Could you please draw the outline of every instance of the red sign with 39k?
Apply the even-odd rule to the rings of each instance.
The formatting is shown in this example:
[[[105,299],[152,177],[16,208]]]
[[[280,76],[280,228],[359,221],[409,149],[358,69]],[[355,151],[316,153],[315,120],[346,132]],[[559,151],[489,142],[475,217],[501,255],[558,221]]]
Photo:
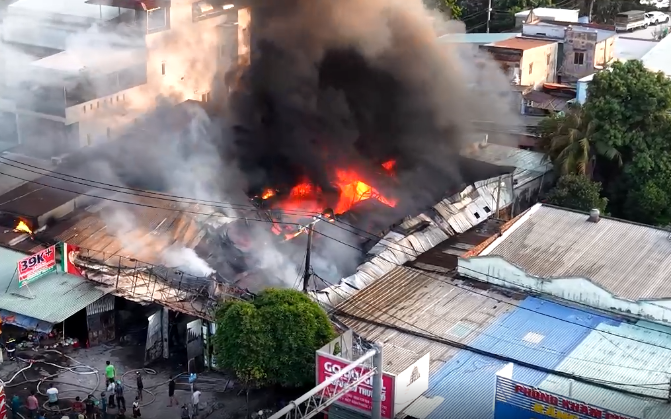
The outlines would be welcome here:
[[[337,403],[364,411],[368,412],[372,412],[372,376],[355,388],[346,393],[338,399]],[[322,383],[331,376],[337,374],[350,363],[338,359],[319,354],[317,356],[317,372],[318,384]],[[383,418],[391,419],[393,413],[394,377],[383,373],[382,386],[382,393],[381,414]],[[348,374],[360,375],[365,374],[369,369],[365,367],[357,367]]]

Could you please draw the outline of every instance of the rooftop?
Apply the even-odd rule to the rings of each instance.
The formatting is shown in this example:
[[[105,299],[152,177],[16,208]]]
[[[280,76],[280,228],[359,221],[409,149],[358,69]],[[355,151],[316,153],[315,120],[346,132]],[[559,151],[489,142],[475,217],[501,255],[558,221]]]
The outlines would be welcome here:
[[[556,43],[556,41],[552,40],[545,40],[525,38],[520,37],[516,37],[501,41],[499,41],[486,45],[501,48],[505,48],[523,51]]]
[[[547,8],[540,8],[534,8],[531,10],[526,10],[518,12],[514,15],[517,17],[524,17],[528,15],[532,11],[538,17],[565,16],[569,14],[578,14],[578,9],[569,9]]]
[[[488,327],[472,331],[469,344],[474,348],[511,359],[519,360],[548,369],[554,369],[563,362],[566,358],[596,326],[603,322],[617,323],[603,317],[533,297],[528,297],[512,306],[503,300],[501,305],[509,307],[508,311],[491,319]],[[429,377],[429,389],[402,413],[413,417],[429,419],[456,418],[467,418],[490,419],[494,416],[492,407],[495,390],[495,376],[509,361],[478,354],[462,349]],[[515,366],[512,379],[531,386],[536,386],[547,378],[548,374],[539,370]],[[443,310],[456,309],[457,304],[468,304],[464,301],[450,301],[442,305]],[[453,339],[449,332],[440,335],[447,339]]]
[[[635,300],[671,298],[671,283],[668,279],[668,268],[671,264],[671,246],[670,233],[664,229],[603,217],[596,223],[588,221],[588,215],[584,213],[540,204],[536,204],[509,229],[508,233],[482,251],[479,256],[498,256],[532,275],[547,279],[556,278],[586,278],[620,298]]]
[[[496,165],[512,167],[516,168],[513,174],[513,180],[515,187],[519,188],[551,171],[552,167],[551,163],[546,162],[542,153],[492,143],[488,143],[475,149],[467,154],[468,157],[474,159]]]
[[[421,326],[420,331],[440,336],[445,336],[463,343],[468,343],[497,319],[517,304],[514,299],[495,294],[497,298],[510,302],[510,304],[498,304],[493,300],[476,294],[458,281],[452,282],[451,278],[427,274],[419,270],[403,267],[397,267],[374,283],[337,307],[335,317],[341,322],[369,341],[384,342],[385,360],[385,371],[394,374],[402,372],[428,352],[430,356],[430,370],[432,374],[436,372],[458,352],[455,348],[423,338],[401,333],[392,326],[412,329],[408,322]],[[355,318],[369,319],[391,325],[391,327],[378,326]]]
[[[18,288],[18,279],[15,272],[18,261],[27,256],[26,254],[7,249],[0,248],[0,307],[4,310],[53,324],[61,322],[100,298],[107,293],[104,288],[96,286],[91,282],[80,277],[60,272],[49,274],[30,283],[29,290]]]
[[[516,37],[519,34],[515,33],[466,33],[464,34],[449,34],[443,35],[438,38],[438,41],[442,43],[454,43],[477,44],[487,44],[501,41]]]
[[[657,43],[657,45],[646,53],[641,59],[644,65],[649,69],[655,71],[661,71],[669,77],[671,77],[671,36],[668,36]]]
[[[642,321],[635,324],[622,323],[614,324],[599,324],[555,369],[559,371],[573,373],[589,378],[627,384],[616,386],[631,391],[659,398],[668,397],[668,383],[671,376],[671,328]],[[663,401],[640,398],[578,382],[569,383],[568,379],[553,375],[548,377],[537,387],[551,392],[570,395],[574,399],[592,401],[600,407],[633,417],[641,416],[650,419],[665,419],[671,417],[671,406]]]
[[[630,38],[622,36],[618,36],[615,45],[614,55],[617,60],[640,60],[650,51],[657,46],[658,42],[659,41],[635,38]]]

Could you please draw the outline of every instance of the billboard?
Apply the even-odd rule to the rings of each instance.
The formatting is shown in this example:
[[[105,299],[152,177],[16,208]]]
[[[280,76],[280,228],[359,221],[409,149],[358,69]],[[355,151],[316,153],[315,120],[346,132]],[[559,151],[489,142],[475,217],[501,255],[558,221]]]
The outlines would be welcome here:
[[[23,287],[42,276],[52,272],[56,271],[56,253],[55,246],[51,246],[33,255],[28,256],[18,261],[17,271],[18,273],[19,288]]]
[[[501,376],[497,376],[496,389],[494,419],[544,419],[549,418],[558,419],[639,419],[624,415],[578,401],[530,387]]]
[[[345,407],[353,409],[361,412],[370,414],[372,410],[372,376],[356,388],[346,393],[338,399],[337,403]],[[342,369],[349,365],[350,361],[337,357],[318,352],[316,358],[317,384],[322,383],[331,376],[336,374]],[[395,377],[388,374],[383,374],[382,381],[382,393],[381,414],[383,418],[390,419],[394,417],[394,391]],[[368,367],[362,366],[354,369],[350,374],[362,374],[368,371]]]

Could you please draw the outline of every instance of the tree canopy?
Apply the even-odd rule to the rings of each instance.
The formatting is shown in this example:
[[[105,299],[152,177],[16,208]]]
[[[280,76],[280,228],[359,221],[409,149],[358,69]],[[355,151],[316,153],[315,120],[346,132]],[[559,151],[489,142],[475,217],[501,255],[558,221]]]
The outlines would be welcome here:
[[[290,387],[297,387],[314,383],[314,363],[315,351],[333,339],[335,334],[328,317],[321,307],[304,294],[298,291],[289,289],[266,289],[251,302],[241,301],[228,302],[219,307],[216,313],[216,329],[214,344],[216,361],[219,366],[234,373],[248,388],[275,385]]]
[[[598,209],[602,212],[605,212],[607,203],[608,202],[606,198],[601,197],[601,184],[593,181],[584,175],[580,174],[569,174],[561,177],[554,188],[548,193],[547,200],[548,203],[568,208],[584,211],[589,211],[593,209]]]
[[[566,114],[548,119],[541,126],[546,155],[552,161],[560,175],[571,174],[587,174],[603,184],[603,194],[607,198],[609,212],[618,217],[649,224],[666,225],[671,221],[671,115],[671,81],[665,74],[647,70],[640,61],[632,60],[625,63],[617,62],[607,69],[596,74],[588,87],[585,106],[570,109]]]

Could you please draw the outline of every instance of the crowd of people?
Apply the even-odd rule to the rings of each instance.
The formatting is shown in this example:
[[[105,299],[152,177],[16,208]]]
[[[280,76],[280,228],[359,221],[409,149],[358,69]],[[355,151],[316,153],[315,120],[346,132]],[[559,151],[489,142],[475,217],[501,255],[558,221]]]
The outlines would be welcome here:
[[[142,418],[141,405],[143,399],[144,387],[143,378],[140,371],[136,371],[136,386],[137,392],[128,412],[125,396],[125,387],[114,366],[111,362],[107,360],[105,369],[106,389],[100,392],[98,399],[94,394],[90,394],[83,400],[78,395],[69,407],[60,401],[58,389],[51,383],[46,391],[47,401],[41,408],[35,390],[31,390],[30,394],[23,403],[21,399],[16,393],[11,400],[11,413],[13,419],[19,419],[23,417],[27,419],[113,419]],[[194,419],[198,416],[201,392],[194,388],[192,392],[191,403],[191,410],[187,404],[182,404],[180,419]],[[171,375],[168,382],[168,407],[179,406],[175,393],[175,379]]]

